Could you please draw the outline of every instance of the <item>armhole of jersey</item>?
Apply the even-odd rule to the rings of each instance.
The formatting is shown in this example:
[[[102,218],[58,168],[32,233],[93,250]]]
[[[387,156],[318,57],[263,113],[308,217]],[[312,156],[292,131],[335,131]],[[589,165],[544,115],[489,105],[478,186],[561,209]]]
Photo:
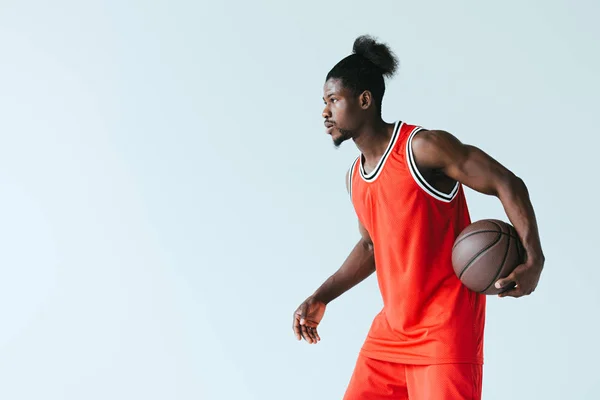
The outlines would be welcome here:
[[[458,181],[450,192],[451,193],[445,193],[436,189],[428,182],[425,179],[419,171],[416,164],[412,147],[412,140],[418,132],[424,130],[422,127],[416,127],[409,136],[406,146],[406,152],[407,162],[411,174],[415,181],[423,190],[436,199],[447,203],[451,202],[456,196],[459,190],[460,185]]]
[[[360,155],[353,163],[350,168],[348,174],[347,184],[348,192],[349,196],[352,201],[352,184],[354,172],[358,161],[360,157]]]

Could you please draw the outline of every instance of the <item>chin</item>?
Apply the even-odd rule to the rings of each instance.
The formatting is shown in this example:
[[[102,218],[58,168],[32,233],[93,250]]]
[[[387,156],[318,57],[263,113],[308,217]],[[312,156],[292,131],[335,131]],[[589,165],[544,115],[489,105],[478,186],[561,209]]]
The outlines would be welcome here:
[[[332,138],[333,142],[333,143],[336,148],[341,146],[341,144],[347,140],[348,140],[348,138],[344,136],[339,136]]]
[[[337,128],[334,135],[332,135],[332,138],[336,147],[340,145],[345,141],[353,138],[354,134],[353,130],[349,130],[338,128]]]

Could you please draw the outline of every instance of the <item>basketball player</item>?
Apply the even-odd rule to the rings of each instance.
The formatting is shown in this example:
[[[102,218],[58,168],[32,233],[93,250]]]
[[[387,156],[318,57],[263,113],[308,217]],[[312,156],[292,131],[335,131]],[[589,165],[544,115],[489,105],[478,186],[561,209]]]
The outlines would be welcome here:
[[[382,99],[385,91],[384,78],[393,76],[397,67],[397,59],[387,46],[368,36],[361,36],[355,40],[352,54],[342,60],[328,73],[324,87],[324,124],[336,147],[351,138],[361,153],[347,172],[346,185],[358,218],[361,238],[340,268],[294,311],[293,329],[297,338],[312,344],[321,341],[317,328],[323,317],[327,304],[375,272],[384,306],[374,319],[360,352],[344,400],[393,399],[430,400],[481,399],[483,348],[486,296],[467,289],[455,275],[451,262],[451,252],[455,238],[471,222],[462,184],[482,193],[498,197],[523,244],[527,255],[526,263],[517,267],[507,278],[498,280],[494,285],[503,291],[499,296],[520,297],[532,293],[537,285],[544,263],[535,215],[524,182],[480,149],[462,143],[450,133],[440,130],[428,130],[406,121],[384,122],[381,115]]]

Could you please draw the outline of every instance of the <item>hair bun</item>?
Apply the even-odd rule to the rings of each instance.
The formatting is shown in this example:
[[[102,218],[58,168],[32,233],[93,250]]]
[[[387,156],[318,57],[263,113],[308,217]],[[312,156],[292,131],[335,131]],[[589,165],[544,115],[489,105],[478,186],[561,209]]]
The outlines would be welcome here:
[[[380,43],[374,38],[368,35],[362,35],[355,40],[353,47],[353,53],[364,57],[373,63],[382,71],[382,75],[389,77],[394,75],[398,67],[398,61],[395,55],[386,44]]]

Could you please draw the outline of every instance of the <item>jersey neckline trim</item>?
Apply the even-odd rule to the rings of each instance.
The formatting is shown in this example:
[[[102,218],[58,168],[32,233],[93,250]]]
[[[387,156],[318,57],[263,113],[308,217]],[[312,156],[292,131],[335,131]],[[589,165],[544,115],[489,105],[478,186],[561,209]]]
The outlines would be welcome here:
[[[375,181],[382,171],[388,157],[396,143],[400,134],[400,129],[403,123],[402,121],[397,121],[395,124],[394,130],[387,147],[385,152],[374,169],[370,174],[367,174],[364,169],[363,158],[364,158],[361,153],[358,158],[359,164],[359,172],[364,181],[371,182]]]

